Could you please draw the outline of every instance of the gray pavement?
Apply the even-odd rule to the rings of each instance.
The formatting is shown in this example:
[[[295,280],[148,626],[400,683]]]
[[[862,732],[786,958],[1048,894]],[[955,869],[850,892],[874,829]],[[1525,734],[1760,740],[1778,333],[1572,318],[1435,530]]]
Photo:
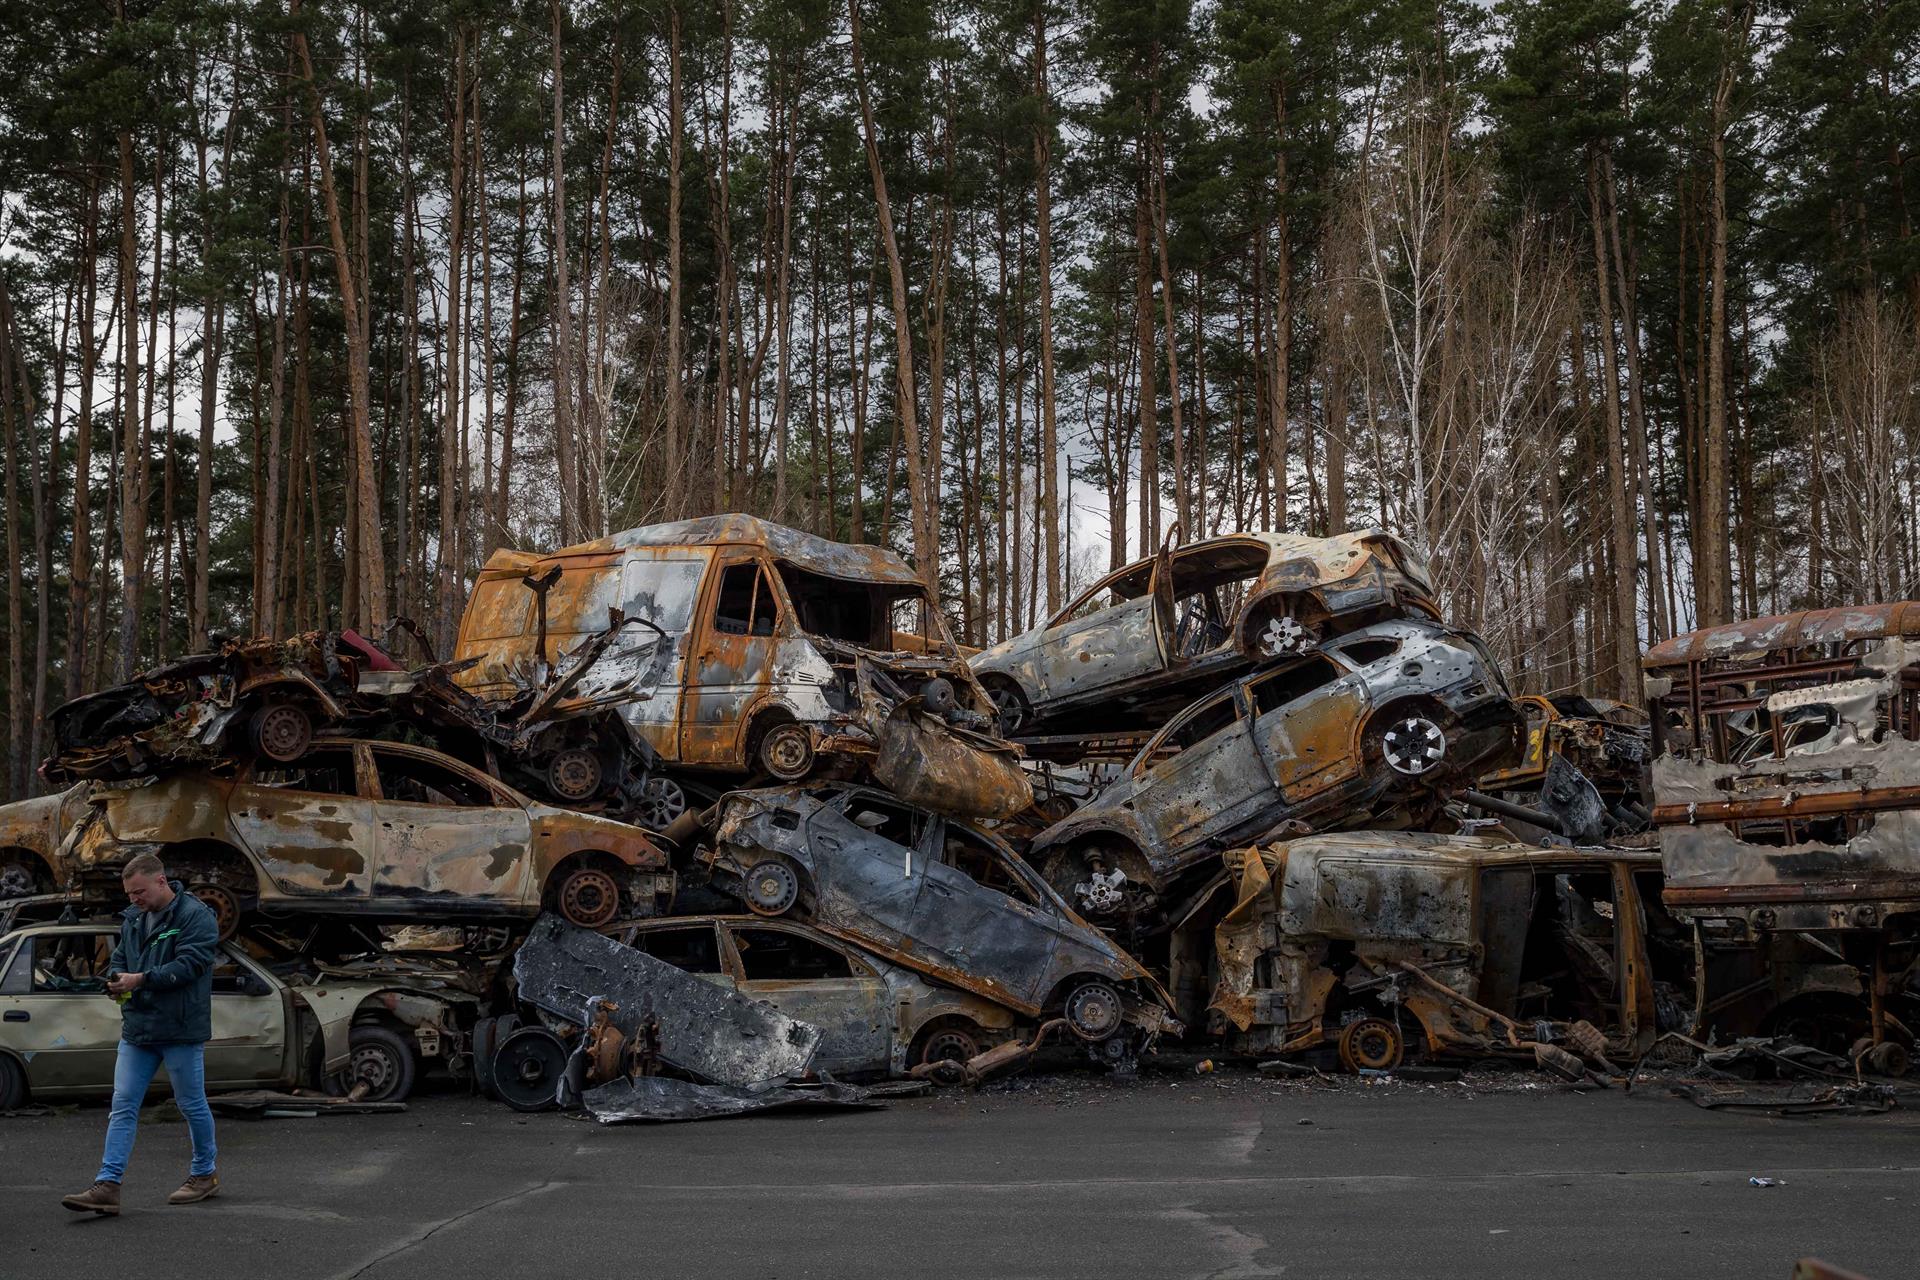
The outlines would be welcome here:
[[[1812,1253],[1880,1280],[1920,1274],[1913,1224],[1920,1199],[1920,1114],[1786,1119],[1708,1113],[1656,1092],[1576,1094],[1551,1086],[1309,1084],[1231,1073],[1110,1083],[1085,1076],[1021,1082],[1003,1090],[903,1100],[877,1112],[777,1115],[697,1124],[604,1129],[560,1115],[525,1116],[458,1094],[424,1097],[405,1115],[220,1122],[222,1196],[203,1206],[170,1209],[161,1202],[185,1173],[187,1135],[169,1106],[150,1112],[130,1169],[121,1219],[77,1218],[56,1203],[90,1178],[106,1116],[97,1105],[45,1117],[0,1119],[0,1275],[9,1279],[304,1277],[694,1276],[937,1280],[941,1277],[1628,1277],[1787,1277],[1794,1258]],[[1768,1190],[1748,1185],[1753,1174],[1783,1180]]]

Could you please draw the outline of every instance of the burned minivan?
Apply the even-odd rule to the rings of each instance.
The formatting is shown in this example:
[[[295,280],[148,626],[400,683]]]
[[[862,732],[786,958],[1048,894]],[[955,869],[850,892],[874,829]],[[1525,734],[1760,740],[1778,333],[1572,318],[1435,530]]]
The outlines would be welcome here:
[[[996,702],[1004,730],[1012,735],[1072,729],[1090,718],[1102,732],[1147,728],[1203,691],[1257,666],[1307,651],[1322,640],[1382,620],[1403,617],[1441,619],[1425,564],[1404,542],[1374,528],[1324,539],[1273,533],[1236,533],[1180,547],[1163,547],[1158,554],[1111,572],[1043,625],[974,655],[970,666]]]
[[[472,661],[456,675],[462,687],[486,699],[543,683],[543,670],[621,620],[644,620],[598,659],[594,685],[621,685],[620,712],[668,767],[724,779],[757,773],[791,783],[821,772],[865,771],[923,804],[951,812],[1000,817],[1025,809],[1033,800],[1013,749],[992,736],[994,706],[969,671],[918,575],[900,556],[883,547],[840,544],[744,515],[704,517],[632,530],[544,555],[498,550],[483,570],[462,618],[455,659]]]

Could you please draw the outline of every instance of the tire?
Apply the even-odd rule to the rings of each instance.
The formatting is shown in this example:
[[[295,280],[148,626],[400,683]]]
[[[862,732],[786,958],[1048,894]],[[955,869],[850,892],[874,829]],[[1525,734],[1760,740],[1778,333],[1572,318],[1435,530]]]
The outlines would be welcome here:
[[[801,882],[795,870],[783,859],[764,859],[749,869],[742,881],[744,898],[749,909],[757,915],[772,917],[784,914],[798,901]]]
[[[815,762],[815,753],[810,733],[804,726],[792,721],[783,720],[769,726],[760,736],[755,749],[755,766],[780,782],[791,784],[803,780],[812,772]]]
[[[22,1068],[10,1057],[0,1053],[0,1112],[18,1109],[26,1103],[28,1096],[27,1082]]]
[[[568,1051],[557,1036],[543,1027],[527,1026],[502,1039],[492,1073],[497,1095],[516,1111],[531,1112],[550,1110],[558,1105],[557,1093],[559,1084],[567,1069]]]
[[[312,741],[313,731],[312,719],[304,709],[292,703],[276,702],[261,707],[252,717],[249,726],[249,737],[254,749],[260,756],[281,764],[291,764],[305,754]]]
[[[986,684],[986,689],[996,712],[999,732],[1002,737],[1011,737],[1022,731],[1031,718],[1031,706],[1024,694],[1016,684],[1004,679],[996,679]]]
[[[908,1067],[955,1059],[963,1064],[981,1052],[982,1033],[975,1024],[961,1020],[944,1020],[922,1029],[915,1039],[908,1055]]]
[[[384,1026],[365,1024],[351,1028],[349,1042],[352,1059],[347,1075],[349,1090],[364,1080],[371,1085],[363,1099],[372,1102],[403,1102],[410,1094],[418,1074],[413,1049],[401,1035]]]

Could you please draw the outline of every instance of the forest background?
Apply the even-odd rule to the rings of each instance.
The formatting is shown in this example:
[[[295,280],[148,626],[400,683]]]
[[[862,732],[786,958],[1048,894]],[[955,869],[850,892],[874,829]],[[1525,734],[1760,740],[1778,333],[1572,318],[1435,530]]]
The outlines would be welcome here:
[[[4,423],[8,795],[31,793],[49,706],[222,636],[419,620],[446,650],[475,571],[495,547],[555,548],[636,524],[744,510],[846,541],[892,543],[928,573],[956,636],[983,645],[1038,624],[1112,565],[1221,530],[1391,528],[1427,552],[1451,617],[1486,634],[1520,688],[1635,697],[1641,644],[1733,617],[1914,594],[1920,562],[1920,248],[1913,231],[1920,5],[1913,0],[1544,0],[1488,6],[1449,0],[15,0],[0,7],[0,416]]]

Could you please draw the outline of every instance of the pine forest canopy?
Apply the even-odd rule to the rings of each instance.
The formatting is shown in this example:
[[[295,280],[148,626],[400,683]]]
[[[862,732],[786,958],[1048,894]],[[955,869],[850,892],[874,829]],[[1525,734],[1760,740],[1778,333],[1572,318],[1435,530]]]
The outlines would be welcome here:
[[[844,541],[890,543],[930,574],[956,635],[982,645],[1041,621],[1093,578],[1180,533],[1386,525],[1426,549],[1451,616],[1485,634],[1519,687],[1636,697],[1639,646],[1701,622],[1914,593],[1919,572],[1920,180],[1920,5],[1874,2],[1163,0],[11,0],[0,13],[0,401],[5,431],[9,796],[28,794],[50,705],[226,635],[419,620],[445,649],[477,567],[496,546],[555,547],[645,523],[738,509]]]

